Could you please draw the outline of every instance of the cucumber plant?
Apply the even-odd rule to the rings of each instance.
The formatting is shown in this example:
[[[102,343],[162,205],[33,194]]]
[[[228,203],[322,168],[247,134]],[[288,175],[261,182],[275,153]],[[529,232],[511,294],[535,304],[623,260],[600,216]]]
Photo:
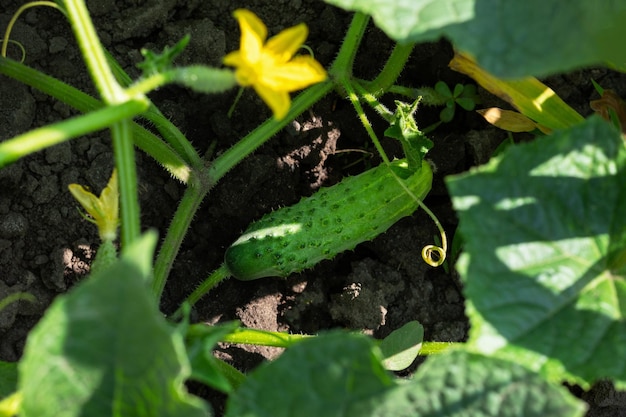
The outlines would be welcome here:
[[[171,61],[186,43],[186,38],[161,54],[144,52],[143,76],[134,82],[102,46],[83,0],[65,0],[55,2],[71,24],[100,98],[94,98],[75,88],[1,55],[0,72],[57,98],[85,114],[30,131],[0,143],[0,168],[41,149],[105,128],[110,128],[119,187],[101,197],[80,193],[79,201],[99,210],[107,199],[111,216],[102,216],[100,210],[90,213],[97,225],[100,217],[106,217],[115,231],[120,226],[120,254],[111,251],[112,264],[94,267],[88,284],[113,277],[118,281],[105,283],[108,287],[129,283],[143,296],[129,296],[130,304],[116,298],[122,291],[113,291],[114,302],[95,286],[99,300],[116,306],[110,312],[120,311],[117,304],[139,309],[124,313],[135,318],[146,312],[160,322],[154,328],[167,337],[182,338],[187,322],[180,323],[181,332],[173,332],[156,308],[180,245],[199,206],[215,185],[225,174],[292,120],[337,87],[346,92],[383,160],[383,165],[323,190],[291,207],[271,213],[253,225],[225,254],[225,262],[188,299],[185,309],[221,280],[231,275],[244,281],[273,275],[283,276],[309,268],[385,231],[398,220],[413,213],[431,188],[433,171],[420,152],[428,148],[416,133],[411,114],[396,113],[405,122],[396,126],[397,134],[406,141],[406,159],[389,162],[358,101],[365,100],[380,107],[373,92],[383,93],[397,77],[412,49],[412,45],[401,45],[395,48],[380,76],[370,85],[351,77],[355,54],[370,19],[361,13],[355,15],[336,59],[328,70],[329,78],[309,59],[309,67],[302,65],[304,57],[295,57],[296,68],[313,73],[315,83],[291,101],[289,93],[310,85],[289,71],[290,87],[280,82],[285,69],[293,70],[288,59],[305,39],[307,31],[302,23],[266,41],[265,26],[249,12],[237,12],[242,32],[241,51],[229,56],[235,70],[199,66],[177,67]],[[204,159],[190,142],[152,103],[146,93],[169,83],[182,84],[198,92],[213,93],[226,91],[238,84],[248,87],[248,81],[273,80],[271,94],[262,94],[275,115],[211,161]],[[141,237],[134,145],[151,156],[178,179],[188,185],[153,264],[156,236],[151,232]],[[28,377],[8,388],[32,415],[39,403],[32,398],[30,382],[46,384],[52,380]],[[251,77],[267,66],[256,66],[253,58],[258,57],[249,43],[263,45],[263,59],[271,61],[269,78]],[[189,358],[171,356],[174,351],[181,355],[182,340],[177,340],[171,350],[154,352],[172,363]],[[100,249],[112,249],[116,234],[104,233],[100,238],[106,242]],[[155,126],[154,133],[132,121],[136,117],[143,117]],[[244,377],[222,363],[221,367],[231,376]],[[47,348],[36,341],[31,343],[36,353]],[[74,294],[82,307],[84,294],[79,288]],[[132,360],[122,366],[125,371],[139,362]],[[384,119],[395,120],[396,114],[384,113]],[[266,84],[251,85],[267,93]],[[170,366],[172,378],[183,378]],[[101,321],[121,325],[116,319]],[[60,320],[52,311],[51,322]],[[55,336],[48,339],[55,342],[62,339]],[[58,407],[46,407],[56,414]],[[127,263],[134,263],[129,270],[125,270]],[[19,410],[19,403],[10,410]],[[151,399],[162,396],[149,394]],[[108,255],[99,249],[98,255]],[[110,341],[118,338],[105,336]]]
[[[370,240],[384,232],[400,219],[410,215],[420,206],[426,209],[421,202],[431,189],[433,172],[429,162],[422,160],[419,169],[409,168],[407,158],[378,166],[353,177],[348,177],[333,186],[321,189],[312,196],[303,198],[296,204],[271,212],[252,224],[226,251],[224,264],[215,271],[185,300],[192,305],[222,280],[231,276],[239,280],[248,281],[266,277],[283,277],[312,267],[323,260],[331,259],[343,251],[353,249],[357,244]],[[430,260],[432,246],[426,246],[421,253],[426,262],[436,265],[441,263]],[[183,312],[180,308],[174,316],[178,316]]]
[[[330,259],[341,252],[352,249],[359,243],[372,239],[389,228],[401,218],[412,214],[418,208],[418,202],[405,192],[396,180],[396,174],[419,200],[423,199],[432,187],[432,170],[428,162],[424,161],[418,172],[410,172],[406,160],[398,160],[389,165],[382,164],[356,176],[346,178],[334,186],[321,189],[312,196],[302,199],[295,205],[271,212],[250,226],[225,252],[225,265],[235,278],[246,281],[269,276],[285,277],[292,273],[312,267],[322,260]]]
[[[431,189],[433,171],[430,164],[423,159],[433,143],[418,129],[414,116],[420,98],[411,105],[396,100],[397,111],[392,112],[380,103],[375,95],[366,92],[359,97],[354,89],[364,90],[359,84],[354,86],[342,75],[337,80],[345,90],[369,136],[383,161],[381,165],[356,176],[347,178],[334,186],[324,189],[292,206],[270,213],[250,226],[226,251],[224,263],[196,288],[174,315],[179,318],[185,305],[192,305],[218,283],[231,276],[244,281],[273,276],[283,277],[312,267],[322,260],[331,259],[340,252],[354,248],[357,244],[372,239],[389,228],[400,219],[411,214],[420,206],[431,218],[441,233],[441,246],[428,245],[423,248],[421,254],[424,261],[432,266],[441,266],[445,260],[447,248],[446,234],[437,218],[421,201]],[[391,126],[387,131],[402,144],[406,159],[390,162],[360,103],[361,98],[372,106]]]

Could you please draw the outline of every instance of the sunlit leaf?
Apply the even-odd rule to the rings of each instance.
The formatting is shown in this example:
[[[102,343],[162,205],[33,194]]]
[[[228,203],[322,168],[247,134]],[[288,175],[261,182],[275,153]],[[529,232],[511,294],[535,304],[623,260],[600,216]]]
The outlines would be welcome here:
[[[173,331],[160,313],[140,269],[127,260],[122,260],[99,273],[94,274],[68,294],[58,297],[29,336],[24,355],[19,367],[19,387],[23,394],[22,417],[115,416],[207,416],[208,410],[200,400],[187,394],[183,385],[184,379],[190,372],[181,335]]]
[[[626,37],[626,1],[600,1],[572,0],[565,4],[559,0],[530,0],[522,1],[476,0],[326,0],[326,2],[348,10],[357,11],[372,15],[376,24],[394,40],[402,42],[424,42],[436,40],[443,36],[449,38],[457,48],[470,53],[487,70],[500,77],[540,76],[569,70],[579,67],[604,63],[622,70],[626,69],[626,50],[623,46],[623,41]]]
[[[624,255],[626,247],[626,151],[620,133],[597,115],[583,124],[522,145],[511,146],[498,158],[471,173],[449,178],[447,183],[460,218],[460,230],[465,240],[465,251],[457,267],[464,280],[471,327],[470,344],[483,352],[510,357],[554,379],[570,379],[585,385],[601,378],[611,378],[623,387],[626,383],[626,261]]]

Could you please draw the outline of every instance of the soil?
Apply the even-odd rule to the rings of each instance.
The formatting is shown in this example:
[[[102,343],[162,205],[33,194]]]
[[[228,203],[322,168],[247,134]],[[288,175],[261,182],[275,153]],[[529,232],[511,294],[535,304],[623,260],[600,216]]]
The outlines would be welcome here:
[[[238,320],[248,327],[312,334],[331,328],[355,329],[382,338],[411,319],[424,324],[426,341],[464,341],[468,330],[461,285],[453,267],[433,268],[421,261],[420,250],[438,234],[432,221],[421,211],[395,224],[387,233],[310,270],[287,278],[243,282],[227,280],[201,301],[193,311],[194,320],[210,323]],[[18,361],[28,334],[55,296],[65,292],[86,276],[99,241],[95,228],[82,219],[66,187],[71,183],[84,184],[101,191],[114,165],[108,132],[103,131],[38,152],[0,170],[0,298],[21,290],[36,296],[37,303],[16,303],[0,312],[0,361]],[[221,263],[225,248],[254,220],[273,209],[295,203],[302,197],[380,162],[348,101],[332,93],[240,164],[220,182],[198,212],[168,280],[162,303],[163,312],[172,312],[189,292]],[[253,10],[266,23],[272,35],[298,22],[307,22],[310,32],[308,43],[321,63],[328,67],[337,52],[351,15],[317,0],[277,1],[100,0],[87,2],[102,42],[133,78],[140,75],[135,65],[142,60],[140,48],[160,51],[189,32],[193,38],[177,64],[201,63],[218,66],[226,52],[238,49],[239,31],[231,12],[240,6]],[[172,85],[150,95],[154,102],[187,136],[203,155],[214,144],[219,154],[271,115],[253,91],[245,91],[230,119],[226,114],[237,92],[205,97]],[[438,128],[430,135],[436,146],[428,155],[437,168],[432,191],[426,201],[452,239],[457,222],[442,178],[485,162],[508,134],[490,126],[474,113],[458,112],[453,121]],[[57,10],[35,7],[22,16],[10,36],[26,47],[26,64],[93,94],[93,88],[67,22]],[[77,114],[71,108],[3,76],[0,83],[0,140]],[[143,227],[157,229],[163,237],[184,188],[147,156],[138,152],[137,161]],[[416,88],[443,80],[451,84],[471,81],[447,68],[453,50],[444,42],[418,45],[399,82]],[[626,97],[624,78],[600,68],[555,76],[545,81],[568,103],[585,115],[590,113],[588,101],[596,97],[590,78]],[[368,30],[354,73],[363,78],[374,78],[393,46],[386,36],[373,26]],[[218,353],[244,372],[281,353],[275,348],[222,345]],[[626,415],[624,396],[610,389],[610,384],[598,384],[600,388],[581,394],[592,406],[588,416]],[[0,11],[0,28],[5,28],[13,12],[28,1],[6,0]],[[424,107],[417,116],[421,127],[437,122],[440,109]],[[400,147],[390,140],[383,143],[389,155],[401,157]],[[483,107],[503,104],[482,90]],[[385,125],[374,113],[368,114],[381,136]],[[219,414],[221,399],[208,394]]]

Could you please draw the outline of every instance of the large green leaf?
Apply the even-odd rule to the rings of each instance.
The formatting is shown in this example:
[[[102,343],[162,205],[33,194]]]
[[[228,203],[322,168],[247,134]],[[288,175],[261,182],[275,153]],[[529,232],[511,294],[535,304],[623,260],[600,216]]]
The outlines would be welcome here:
[[[613,378],[623,387],[626,383],[626,258],[626,151],[620,134],[609,124],[596,116],[580,125],[528,143],[511,147],[503,155],[471,173],[446,179],[460,218],[460,230],[465,240],[466,252],[457,266],[464,280],[471,326],[470,343],[483,352],[511,357],[555,379],[571,378],[584,384],[605,377]]]
[[[372,340],[364,336],[342,332],[334,332],[300,342],[290,348],[275,361],[263,364],[252,373],[228,401],[226,416],[269,417],[294,416],[304,417],[363,416],[349,411],[360,402],[369,400],[393,385],[390,375],[386,373],[381,363],[382,355],[375,348]]]
[[[565,4],[560,0],[534,0],[518,1],[484,0],[327,0],[325,1],[348,10],[359,11],[372,15],[376,24],[392,38],[401,42],[417,42],[432,41],[446,35],[458,48],[472,54],[481,66],[497,76],[504,77],[539,76],[599,63],[607,63],[626,69],[626,50],[622,42],[626,37],[626,1],[603,1],[571,0]]]
[[[584,405],[559,384],[550,383],[537,374],[520,365],[508,361],[459,350],[432,356],[420,367],[413,380],[392,382],[381,366],[380,356],[372,342],[364,336],[339,332],[332,333],[305,340],[293,346],[274,362],[264,364],[252,373],[229,400],[226,415],[254,417],[306,416],[377,417],[463,416],[502,417],[577,417],[584,413]]]
[[[557,384],[551,384],[537,374],[515,363],[460,350],[430,357],[419,369],[411,381],[386,391],[363,406],[361,410],[356,410],[354,416],[381,417],[466,417],[575,417],[584,415],[585,405],[574,397],[563,387]]]
[[[21,416],[52,417],[87,416],[207,416],[208,412],[200,400],[187,394],[183,386],[183,380],[190,372],[181,335],[170,328],[159,311],[139,268],[126,259],[88,278],[70,293],[56,299],[29,337],[19,369],[20,388],[23,394],[23,408]]]

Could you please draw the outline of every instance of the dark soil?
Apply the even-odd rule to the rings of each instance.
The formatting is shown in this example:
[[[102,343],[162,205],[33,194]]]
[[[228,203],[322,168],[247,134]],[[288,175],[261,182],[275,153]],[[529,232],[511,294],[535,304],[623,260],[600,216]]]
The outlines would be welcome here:
[[[468,329],[460,283],[453,269],[433,268],[421,261],[420,250],[438,234],[432,221],[421,211],[401,221],[377,239],[287,279],[267,279],[250,282],[226,281],[201,301],[194,312],[194,320],[210,323],[239,320],[247,327],[312,334],[330,328],[353,328],[381,338],[412,319],[424,324],[426,341],[464,341]],[[101,191],[112,169],[113,159],[108,132],[104,131],[33,154],[0,171],[0,299],[19,290],[36,295],[37,303],[18,302],[0,312],[0,360],[15,361],[21,356],[27,334],[56,295],[64,293],[87,275],[98,241],[96,229],[82,219],[66,186],[77,182]],[[221,263],[225,248],[254,220],[274,209],[295,203],[302,197],[380,162],[348,101],[332,93],[240,164],[220,182],[198,212],[168,282],[162,304],[163,311],[171,313],[191,290]],[[318,0],[276,1],[97,0],[87,1],[103,43],[133,78],[140,74],[134,65],[141,61],[140,47],[158,51],[189,33],[193,38],[177,64],[200,63],[218,66],[226,52],[238,49],[239,31],[231,12],[241,6],[257,12],[272,34],[301,21],[310,27],[308,43],[321,63],[328,66],[337,52],[351,16]],[[154,102],[187,136],[203,155],[214,142],[219,154],[271,115],[253,91],[245,91],[231,119],[225,115],[237,91],[217,96],[202,96],[177,87],[166,87],[150,95]],[[426,201],[452,239],[457,223],[442,178],[485,162],[508,134],[491,127],[475,114],[462,112],[430,135],[436,145],[429,155],[437,168],[433,189]],[[67,22],[57,10],[36,7],[21,17],[11,36],[25,46],[27,64],[93,94],[93,88]],[[2,76],[0,80],[0,140],[73,115],[76,111],[40,93]],[[184,189],[145,154],[137,153],[142,225],[164,233]],[[399,81],[408,86],[433,85],[441,79],[451,84],[470,81],[446,68],[453,51],[445,42],[418,46]],[[601,69],[556,76],[547,81],[565,101],[585,115],[590,113],[588,101],[595,98],[590,78],[626,97],[625,79]],[[368,32],[354,72],[365,79],[376,76],[393,44],[373,26]],[[244,372],[279,354],[280,350],[262,347],[222,346],[219,354]],[[589,416],[625,415],[624,400],[613,391],[601,398],[593,392],[581,394],[594,406]],[[27,0],[6,0],[0,12],[0,28],[5,28],[12,13]],[[421,127],[437,122],[439,109],[423,108],[417,117]],[[384,142],[390,156],[402,156],[397,143]],[[483,91],[484,108],[500,102]],[[374,114],[369,114],[382,138],[383,122]],[[17,48],[9,52],[19,58]]]

